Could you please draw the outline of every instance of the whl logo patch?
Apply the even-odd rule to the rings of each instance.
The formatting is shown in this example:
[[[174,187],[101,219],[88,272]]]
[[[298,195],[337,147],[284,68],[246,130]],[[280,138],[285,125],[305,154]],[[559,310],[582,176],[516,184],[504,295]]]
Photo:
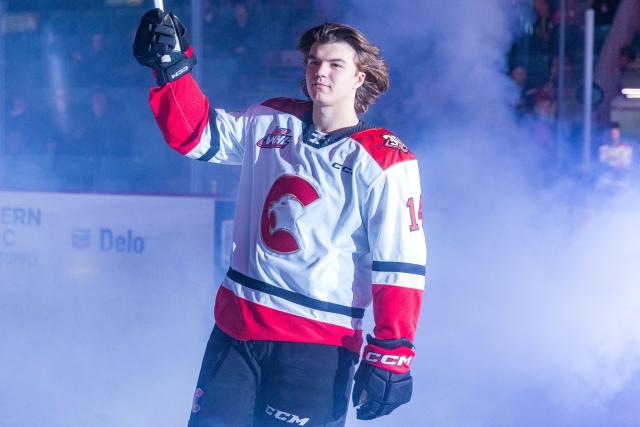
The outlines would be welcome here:
[[[407,146],[397,137],[393,135],[385,134],[387,135],[383,135],[384,141],[385,139],[384,146],[396,149],[400,151],[405,154],[409,152],[409,150]]]
[[[285,128],[275,128],[271,133],[266,135],[261,139],[257,141],[256,146],[264,148],[283,148],[288,145],[291,140],[292,136],[292,130]]]

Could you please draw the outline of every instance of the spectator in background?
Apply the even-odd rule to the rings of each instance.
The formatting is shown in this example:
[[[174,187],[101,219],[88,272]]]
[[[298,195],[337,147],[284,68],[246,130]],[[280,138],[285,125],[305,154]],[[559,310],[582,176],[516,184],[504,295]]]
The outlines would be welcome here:
[[[29,103],[25,94],[21,93],[14,93],[10,99],[10,103],[6,118],[6,139],[2,145],[2,154],[6,156],[13,156],[21,154],[26,154],[28,139],[26,134],[30,125],[28,116],[29,114]]]
[[[595,12],[595,26],[611,26],[614,19],[617,6],[618,6],[619,0],[592,0],[592,7]]]
[[[570,54],[573,46],[582,46],[584,42],[584,13],[588,6],[586,1],[580,0],[566,0],[566,40],[567,54]],[[551,43],[554,47],[558,46],[559,37],[560,11],[561,13],[559,6],[555,11],[552,20],[554,27],[554,32]]]
[[[42,117],[35,112],[32,107],[28,97],[25,93],[18,92],[11,95],[10,102],[6,115],[6,140],[2,142],[1,151],[3,155],[13,156],[26,155],[39,157],[53,154],[55,145],[51,138],[48,137],[49,130]]]
[[[243,0],[239,1],[203,0],[203,15],[202,15],[204,38],[204,52],[207,56],[218,57],[222,56],[233,57],[246,51],[246,41],[252,33],[255,38],[256,27],[250,29],[254,32],[249,31],[249,24],[256,25],[250,17],[251,14],[248,2]]]
[[[91,143],[93,154],[97,159],[95,167],[91,172],[95,180],[96,189],[116,192],[133,190],[130,184],[130,179],[135,173],[135,159],[132,155],[133,151],[131,141],[128,116],[120,113],[114,104],[114,97],[109,96],[109,92],[99,88],[94,90],[90,97],[90,107],[86,122],[86,131]]]
[[[555,128],[556,106],[556,91],[552,84],[548,83],[543,86],[535,92],[532,119],[533,117],[532,132],[534,141],[543,162],[550,162],[555,154]]]
[[[18,190],[45,190],[51,188],[50,181],[46,176],[53,158],[51,155],[55,146],[50,136],[50,128],[43,119],[48,116],[41,115],[34,108],[27,93],[21,92],[15,92],[9,97],[5,117],[6,125],[0,143],[0,183],[7,188]]]
[[[215,23],[214,19],[217,19],[219,11],[218,10],[218,4],[212,0],[203,0],[202,5],[202,20],[204,24],[211,24]]]
[[[534,18],[531,21],[531,13],[527,16],[526,21],[522,23],[523,29],[527,28],[519,38],[513,45],[509,57],[510,64],[526,64],[527,80],[530,87],[537,87],[547,82],[551,59],[554,49],[553,43],[551,42],[554,31],[554,25],[551,16],[551,9],[548,0],[535,0],[532,5],[532,10]]]
[[[225,29],[223,24],[221,21],[222,10],[218,1],[210,0],[204,0],[202,6],[203,12],[202,16],[203,28],[203,37],[202,56],[205,58],[217,58],[222,56],[223,51],[223,47],[220,42]]]
[[[247,54],[249,41],[252,36],[251,27],[249,24],[249,13],[247,5],[244,3],[239,3],[235,5],[233,12],[233,18],[229,27],[228,28],[229,34],[233,43],[229,46],[232,50],[233,55],[239,58],[244,58]]]
[[[636,60],[636,52],[632,46],[625,46],[620,49],[618,65],[619,69],[622,71],[626,70],[630,65],[632,63]]]
[[[61,189],[72,191],[86,191],[92,189],[100,154],[95,149],[95,135],[90,132],[88,128],[87,109],[82,105],[70,102],[67,93],[62,90],[54,90],[53,95],[53,108],[54,122],[53,131],[56,139],[55,162],[55,173],[61,180]]]
[[[255,57],[249,55],[249,53],[258,51],[254,45],[257,39],[256,30],[259,26],[254,21],[255,17],[250,11],[246,2],[239,2],[234,5],[231,12],[231,16],[225,21],[221,36],[217,42],[221,46],[223,55],[229,57],[234,58],[237,62],[237,73],[231,83],[235,90],[248,90],[249,80],[254,69]]]
[[[565,130],[569,132],[581,132],[582,124],[581,124],[583,109],[583,105],[579,100],[577,95],[579,92],[582,81],[582,69],[580,65],[579,58],[574,57],[575,53],[567,52],[564,63],[564,96],[562,100],[565,125]],[[558,55],[554,56],[550,67],[548,84],[552,85],[555,91],[557,89],[561,70],[560,63]]]
[[[624,185],[627,179],[633,160],[633,146],[621,138],[621,131],[619,123],[615,122],[610,124],[610,127],[607,140],[599,147],[598,157],[600,164],[601,173],[599,179],[599,184],[603,185],[614,186]]]
[[[130,155],[130,145],[125,136],[124,131],[127,126],[122,121],[122,117],[115,112],[112,103],[104,91],[100,89],[95,89],[90,98],[90,111],[86,123],[86,130],[92,141],[92,149],[95,155],[99,156],[116,157],[123,158]]]
[[[108,51],[106,47],[104,33],[96,32],[91,34],[88,40],[84,39],[81,45],[75,46],[71,53],[71,55],[74,71],[74,76],[73,83],[82,86],[89,86],[95,84],[103,84],[107,81],[113,78],[112,74],[114,70],[113,63],[113,53]],[[87,69],[92,69],[91,73],[86,73]]]
[[[510,77],[515,84],[522,90],[526,89],[527,77],[528,79],[527,71],[525,67],[519,64],[513,66],[510,72]]]
[[[587,8],[587,2],[583,0],[566,0],[566,18],[568,26],[580,27],[582,23],[584,12]],[[556,27],[560,20],[560,14],[561,12],[559,7],[556,7],[553,17],[553,21]]]
[[[531,49],[536,53],[548,55],[550,51],[554,47],[550,45],[554,25],[551,16],[551,8],[548,0],[533,0],[533,8],[536,18],[534,25],[534,44]]]
[[[518,89],[519,93],[519,99],[516,105],[516,111],[519,116],[522,116],[530,110],[532,102],[532,91],[528,86],[528,73],[526,68],[523,65],[517,64],[511,68],[509,75],[510,79],[514,82]]]

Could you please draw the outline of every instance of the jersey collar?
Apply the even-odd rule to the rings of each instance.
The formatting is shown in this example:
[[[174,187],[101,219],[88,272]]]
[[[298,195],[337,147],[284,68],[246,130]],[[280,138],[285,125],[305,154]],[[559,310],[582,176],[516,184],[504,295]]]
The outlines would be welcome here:
[[[340,129],[327,133],[320,141],[313,137],[315,128],[314,127],[312,117],[312,108],[305,113],[303,120],[303,143],[315,148],[322,148],[333,144],[354,134],[375,127],[360,120],[355,126]]]

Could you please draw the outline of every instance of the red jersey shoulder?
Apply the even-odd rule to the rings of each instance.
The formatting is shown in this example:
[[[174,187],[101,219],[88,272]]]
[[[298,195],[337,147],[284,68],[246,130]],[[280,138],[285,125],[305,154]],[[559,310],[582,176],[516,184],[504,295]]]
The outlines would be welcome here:
[[[384,170],[402,161],[415,160],[415,156],[401,140],[395,135],[389,131],[383,128],[374,128],[362,131],[352,135],[352,139],[362,145],[371,156],[380,166]]]
[[[282,98],[274,98],[264,101],[261,105],[295,116],[302,120],[305,114],[311,109],[312,103],[309,101],[299,100],[288,98],[280,97]]]

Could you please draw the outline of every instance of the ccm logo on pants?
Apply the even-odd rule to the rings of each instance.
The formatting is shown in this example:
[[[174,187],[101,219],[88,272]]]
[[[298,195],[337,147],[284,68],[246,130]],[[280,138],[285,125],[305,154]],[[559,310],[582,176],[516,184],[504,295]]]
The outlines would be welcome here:
[[[404,366],[409,367],[413,356],[382,355],[382,354],[374,352],[368,352],[365,357],[365,360],[373,364],[380,363],[384,365],[400,366]]]
[[[282,411],[267,405],[265,410],[266,414],[272,416],[278,420],[288,422],[286,423],[294,424],[294,423],[298,425],[303,426],[311,419],[309,418],[300,418],[299,416]]]

